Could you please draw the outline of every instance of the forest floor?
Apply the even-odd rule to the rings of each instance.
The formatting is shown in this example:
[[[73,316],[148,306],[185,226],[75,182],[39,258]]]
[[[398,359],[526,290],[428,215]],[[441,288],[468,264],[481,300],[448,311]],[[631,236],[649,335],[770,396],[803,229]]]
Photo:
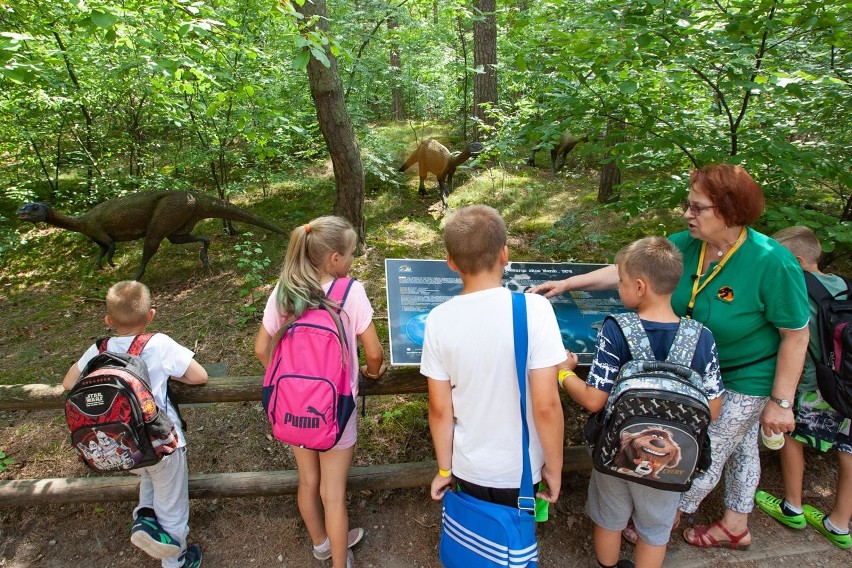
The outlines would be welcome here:
[[[5,257],[0,279],[0,384],[56,383],[92,340],[105,334],[102,299],[109,285],[133,274],[141,254],[139,243],[120,243],[115,267],[98,272],[91,267],[96,247],[82,236],[52,228],[27,226],[20,229],[26,245]],[[144,275],[154,297],[158,315],[152,326],[193,349],[199,362],[218,365],[228,376],[257,375],[262,370],[252,354],[258,314],[273,284],[287,240],[255,229],[256,236],[226,237],[217,232],[218,222],[209,221],[198,229],[212,239],[210,272],[199,266],[197,248],[164,244]],[[513,260],[604,262],[622,244],[638,235],[675,230],[681,224],[678,214],[653,214],[624,223],[617,212],[594,208],[595,175],[567,173],[554,180],[539,171],[519,170],[507,173],[490,170],[468,179],[466,173],[458,173],[451,206],[484,201],[498,208],[508,220]],[[132,502],[2,508],[0,512],[0,568],[152,567],[159,565],[128,542]],[[191,501],[191,542],[201,544],[207,567],[318,567],[292,495],[269,498],[199,499]],[[350,524],[366,528],[366,535],[355,551],[356,565],[374,568],[429,568],[439,566],[440,505],[424,489],[355,491],[349,493]],[[352,273],[364,282],[373,302],[379,337],[387,337],[383,259],[388,258],[442,258],[440,208],[416,197],[416,179],[406,189],[371,192],[367,198],[368,250],[354,262]],[[272,440],[259,403],[244,402],[186,406],[191,473],[290,470],[296,467],[288,450]],[[835,549],[811,528],[798,532],[782,527],[758,511],[750,519],[755,543],[748,552],[693,549],[674,535],[666,566],[810,567],[851,565],[852,553]],[[0,475],[0,480],[89,476],[72,452],[61,410],[0,411],[0,449],[15,461]],[[425,395],[368,397],[366,416],[360,420],[354,466],[433,460],[427,424]],[[584,512],[587,474],[566,474],[562,496],[538,531],[542,566],[588,566],[593,559],[590,523]],[[275,188],[268,194],[243,196],[237,203],[288,228],[325,212],[334,199],[330,168],[304,175],[305,182]],[[831,506],[837,474],[835,457],[810,454],[805,499],[826,511]],[[580,231],[572,231],[571,249],[545,253],[531,245],[567,210]],[[248,295],[243,293],[252,275],[238,265],[247,256],[234,246],[249,239],[272,262],[257,271],[265,284]],[[577,445],[585,414],[566,399],[566,446]],[[766,454],[762,488],[780,493],[777,455]],[[713,521],[722,513],[718,493],[714,491],[691,522]],[[625,543],[624,556],[633,555]]]
[[[5,508],[0,511],[0,568],[24,568],[155,567],[159,564],[131,545],[128,538],[133,502]],[[191,542],[202,546],[205,566],[226,568],[242,566],[304,568],[331,566],[314,559],[293,495],[267,498],[201,499],[191,500]],[[437,549],[440,532],[440,504],[431,500],[425,487],[421,489],[349,492],[350,525],[366,528],[365,538],[355,549],[356,565],[368,568],[439,568]],[[238,471],[293,468],[292,456],[282,445],[266,440],[264,422],[257,404],[239,403],[186,409],[190,435],[190,471]],[[725,565],[756,568],[849,566],[852,561],[852,551],[842,551],[832,546],[812,528],[793,532],[757,510],[749,521],[754,541],[749,551],[691,548],[675,532],[670,543],[666,566],[670,568],[707,567]],[[550,520],[538,526],[541,566],[581,567],[594,566],[590,522],[583,511],[588,475],[574,472],[564,476],[562,496],[551,510]],[[64,445],[67,435],[58,411],[0,412],[0,441],[11,446],[15,455],[19,444]],[[805,500],[826,511],[832,506],[837,467],[834,456],[820,456],[810,451]],[[68,451],[66,458],[58,460],[36,456],[16,468],[19,478],[89,475]],[[683,526],[715,520],[722,512],[718,489],[705,502],[697,515],[683,520]],[[763,453],[764,473],[761,488],[780,494],[777,454]],[[430,452],[428,434],[420,430],[410,441],[414,459],[427,459]],[[356,451],[356,465],[366,465],[366,452]],[[632,558],[632,546],[622,543],[622,556]],[[10,434],[26,430],[32,433],[20,439],[9,439]],[[262,449],[248,440],[262,439]],[[206,442],[215,431],[217,443]],[[378,420],[369,415],[365,422]]]

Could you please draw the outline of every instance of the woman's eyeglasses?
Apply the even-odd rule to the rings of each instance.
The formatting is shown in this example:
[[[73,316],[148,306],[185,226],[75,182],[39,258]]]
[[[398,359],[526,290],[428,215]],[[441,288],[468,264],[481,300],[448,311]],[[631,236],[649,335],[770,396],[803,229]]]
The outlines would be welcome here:
[[[703,211],[709,209],[716,208],[719,206],[711,205],[701,205],[697,204],[684,200],[681,205],[684,211],[684,212],[688,211],[694,216],[699,216]]]

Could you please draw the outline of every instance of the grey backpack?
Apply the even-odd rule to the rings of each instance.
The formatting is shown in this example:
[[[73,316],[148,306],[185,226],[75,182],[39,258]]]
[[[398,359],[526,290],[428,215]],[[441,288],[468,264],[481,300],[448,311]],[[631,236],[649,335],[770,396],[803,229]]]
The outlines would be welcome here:
[[[593,465],[598,471],[659,489],[681,492],[689,489],[693,478],[710,467],[710,443],[707,429],[711,419],[708,399],[702,387],[702,377],[690,367],[703,326],[692,319],[682,319],[666,361],[656,360],[646,333],[636,313],[623,313],[611,316],[621,328],[633,358],[622,366],[604,409],[589,420],[593,427],[586,430],[592,450]]]

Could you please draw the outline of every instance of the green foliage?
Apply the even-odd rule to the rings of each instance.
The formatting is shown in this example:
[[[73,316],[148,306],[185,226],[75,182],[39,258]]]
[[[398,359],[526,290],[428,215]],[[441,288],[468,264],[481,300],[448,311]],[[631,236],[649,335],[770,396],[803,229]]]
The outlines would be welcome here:
[[[241,299],[239,324],[243,325],[256,320],[258,315],[262,310],[263,302],[267,295],[261,288],[266,282],[266,271],[271,263],[270,257],[265,256],[260,244],[251,240],[252,233],[248,232],[243,235],[244,239],[234,246],[234,250],[237,254],[236,263],[238,269],[244,274],[237,295]],[[260,311],[258,305],[262,306]]]
[[[7,470],[9,466],[13,464],[14,462],[13,458],[5,454],[5,452],[0,448],[0,473],[1,473]]]
[[[542,253],[550,257],[560,259],[560,262],[573,262],[577,260],[580,253],[590,247],[594,248],[605,247],[604,243],[610,238],[606,235],[589,229],[589,223],[581,219],[578,215],[571,211],[567,211],[554,223],[552,227],[543,233],[533,241],[533,246],[537,247]]]
[[[378,135],[373,129],[366,129],[359,133],[361,152],[361,156],[365,174],[365,190],[392,189],[398,189],[402,186],[401,177],[398,171],[399,164],[397,148],[384,137]]]

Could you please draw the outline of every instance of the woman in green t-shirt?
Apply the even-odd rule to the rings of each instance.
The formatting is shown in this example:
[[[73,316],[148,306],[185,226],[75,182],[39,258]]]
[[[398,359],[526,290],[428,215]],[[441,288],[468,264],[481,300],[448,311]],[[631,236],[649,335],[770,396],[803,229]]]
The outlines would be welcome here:
[[[694,480],[691,490],[682,495],[680,510],[692,514],[725,472],[725,512],[721,521],[686,529],[683,538],[694,546],[744,549],[751,545],[751,537],[747,524],[759,478],[758,430],[761,425],[767,434],[792,431],[795,426],[792,404],[807,347],[808,302],[802,272],[794,256],[772,239],[750,228],[763,211],[764,198],[760,187],[742,167],[722,164],[704,167],[691,172],[689,193],[683,208],[688,230],[669,237],[683,254],[684,272],[671,301],[676,314],[697,319],[712,331],[716,341],[725,391],[721,416],[711,424],[712,464],[710,470]],[[598,270],[559,281],[546,282],[529,290],[549,297],[573,290],[600,290],[618,287],[617,266],[611,265]]]

